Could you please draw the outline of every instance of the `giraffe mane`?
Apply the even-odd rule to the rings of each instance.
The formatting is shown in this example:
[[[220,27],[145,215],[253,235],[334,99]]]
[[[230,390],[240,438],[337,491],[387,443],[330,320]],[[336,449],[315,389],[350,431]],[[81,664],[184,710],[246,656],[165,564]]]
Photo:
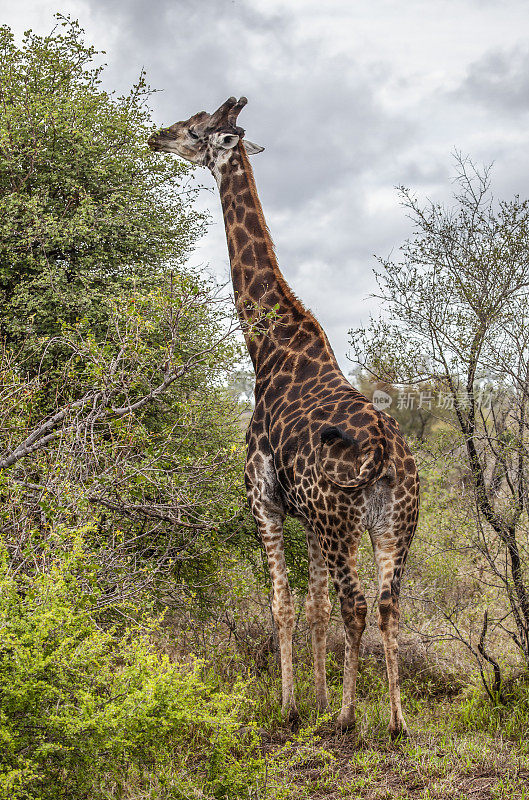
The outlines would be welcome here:
[[[268,256],[273,265],[277,280],[282,289],[287,297],[292,300],[293,304],[302,315],[309,315],[322,334],[327,348],[330,349],[326,335],[321,326],[310,310],[307,309],[299,298],[292,290],[280,270],[275,250],[275,246],[267,223],[264,214],[257,190],[253,173],[243,141],[239,145],[242,162],[248,178],[250,192],[255,205],[255,209],[260,222],[266,234],[265,242]]]

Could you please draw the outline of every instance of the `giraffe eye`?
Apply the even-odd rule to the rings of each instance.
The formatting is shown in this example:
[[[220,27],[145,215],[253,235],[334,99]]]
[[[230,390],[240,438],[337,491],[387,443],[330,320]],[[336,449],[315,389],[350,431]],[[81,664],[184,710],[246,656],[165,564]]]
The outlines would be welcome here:
[[[188,132],[190,136],[190,137],[195,140],[198,140],[199,137],[198,136],[195,131],[194,131],[191,129],[190,128]]]

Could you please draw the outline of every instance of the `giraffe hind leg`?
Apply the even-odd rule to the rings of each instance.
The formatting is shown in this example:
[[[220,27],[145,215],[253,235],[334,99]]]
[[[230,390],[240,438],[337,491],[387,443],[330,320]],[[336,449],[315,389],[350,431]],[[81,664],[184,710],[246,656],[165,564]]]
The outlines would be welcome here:
[[[383,528],[370,529],[378,575],[378,623],[384,647],[389,688],[390,710],[390,720],[389,729],[392,739],[407,735],[407,727],[403,716],[401,704],[399,675],[398,652],[400,578],[415,525],[410,529],[410,525],[402,527],[389,525]]]
[[[306,526],[309,566],[309,582],[307,599],[305,605],[307,619],[311,632],[314,672],[316,704],[319,711],[324,711],[328,704],[326,677],[326,640],[331,608],[328,589],[328,573],[327,566],[323,557],[317,536],[310,528]]]

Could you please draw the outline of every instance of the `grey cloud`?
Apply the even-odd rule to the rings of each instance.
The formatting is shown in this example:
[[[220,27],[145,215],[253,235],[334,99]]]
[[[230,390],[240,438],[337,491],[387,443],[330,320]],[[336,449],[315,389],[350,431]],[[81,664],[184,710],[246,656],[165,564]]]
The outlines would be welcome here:
[[[144,64],[155,87],[164,90],[157,98],[158,110],[164,114],[163,122],[174,121],[175,112],[181,118],[197,111],[197,103],[208,110],[236,91],[238,83],[244,85],[247,64],[251,66],[253,54],[263,48],[265,39],[268,52],[273,50],[274,30],[286,24],[286,18],[276,14],[265,16],[245,3],[235,3],[228,0],[202,0],[198,3],[190,3],[183,0],[157,0],[156,4],[138,0],[125,3],[119,0],[87,0],[91,13],[103,23],[110,20],[119,31],[116,44],[110,63],[114,78],[125,75],[130,76],[132,67]]]
[[[411,132],[403,117],[391,116],[383,111],[375,98],[375,91],[387,77],[382,70],[361,66],[353,58],[324,53],[321,43],[301,37],[293,11],[268,14],[259,11],[248,4],[207,0],[198,4],[159,0],[154,9],[140,0],[125,4],[112,0],[103,4],[100,0],[91,0],[91,8],[103,17],[111,16],[120,21],[119,62],[110,60],[113,73],[123,75],[123,68],[145,64],[153,86],[165,89],[155,100],[161,124],[171,123],[204,108],[210,110],[231,94],[247,94],[250,103],[240,120],[250,136],[268,149],[262,166],[255,161],[263,198],[278,207],[302,206],[327,187],[347,182],[377,159],[379,154],[409,138]]]
[[[398,184],[407,187],[418,187],[436,185],[449,182],[450,177],[449,164],[446,156],[442,157],[438,153],[426,151],[411,157],[406,154],[406,156],[399,165],[399,169]]]
[[[495,50],[487,53],[481,58],[470,65],[463,81],[454,94],[459,100],[477,102],[487,108],[515,114],[526,113],[529,109],[529,49],[516,48],[510,51]]]
[[[517,173],[509,153],[509,136],[481,136],[483,121],[491,111],[497,118],[527,108],[529,55],[524,51],[489,53],[468,67],[461,65],[461,82],[456,94],[441,90],[437,80],[420,84],[423,76],[438,68],[441,72],[447,65],[415,64],[412,72],[385,58],[383,43],[372,56],[358,55],[351,27],[351,50],[335,48],[332,33],[309,37],[305,21],[311,4],[283,4],[274,12],[251,0],[202,0],[193,4],[182,0],[85,0],[98,27],[108,26],[115,38],[108,54],[107,82],[111,87],[126,90],[144,64],[151,85],[164,90],[154,97],[154,120],[159,124],[171,123],[203,109],[210,111],[230,95],[247,95],[250,101],[240,118],[249,138],[267,148],[253,160],[258,187],[285,275],[305,303],[314,309],[330,336],[340,359],[347,348],[347,332],[377,306],[365,296],[374,291],[373,254],[386,255],[409,235],[408,224],[392,186],[404,184],[435,197],[450,189],[450,151],[456,147],[477,143],[481,149],[472,155],[484,161],[496,156],[506,165],[504,197],[510,186],[519,185],[523,170]],[[213,225],[192,259],[197,264],[208,261],[218,275],[227,276],[228,260],[216,188],[207,172],[197,172],[197,178],[216,193],[204,193],[200,203],[212,213]],[[394,12],[395,37],[409,38],[410,58],[415,44],[413,36]],[[342,14],[344,25],[354,26],[354,7],[344,1],[342,9],[328,12]],[[392,3],[375,3],[372,14],[384,13],[386,29]],[[383,89],[392,97],[391,110],[380,99]],[[455,5],[453,0],[438,0],[439,9]],[[416,98],[401,108],[399,98]],[[469,0],[468,5],[479,11],[477,0]]]
[[[404,119],[389,115],[381,109],[375,98],[375,81],[359,66],[340,57],[319,61],[315,58],[311,69],[308,63],[312,54],[298,50],[295,57],[307,59],[307,81],[300,82],[293,79],[285,81],[262,96],[256,91],[262,110],[264,133],[269,148],[276,156],[270,163],[267,174],[262,175],[262,190],[279,207],[292,204],[301,205],[320,195],[328,188],[349,184],[368,169],[389,149],[397,149],[412,132]],[[341,76],[339,85],[335,78],[336,74]],[[260,166],[256,161],[256,169],[260,171]]]

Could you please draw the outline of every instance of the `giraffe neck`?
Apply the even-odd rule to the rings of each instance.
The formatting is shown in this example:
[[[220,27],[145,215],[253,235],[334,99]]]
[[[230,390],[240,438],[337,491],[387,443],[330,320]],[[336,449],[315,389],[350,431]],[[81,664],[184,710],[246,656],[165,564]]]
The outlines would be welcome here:
[[[226,232],[237,312],[242,323],[246,343],[257,375],[274,350],[283,348],[289,351],[316,344],[321,346],[322,355],[338,365],[324,331],[314,317],[296,297],[279,269],[272,240],[265,220],[248,157],[241,141],[232,151],[228,159],[214,171],[219,186]]]

